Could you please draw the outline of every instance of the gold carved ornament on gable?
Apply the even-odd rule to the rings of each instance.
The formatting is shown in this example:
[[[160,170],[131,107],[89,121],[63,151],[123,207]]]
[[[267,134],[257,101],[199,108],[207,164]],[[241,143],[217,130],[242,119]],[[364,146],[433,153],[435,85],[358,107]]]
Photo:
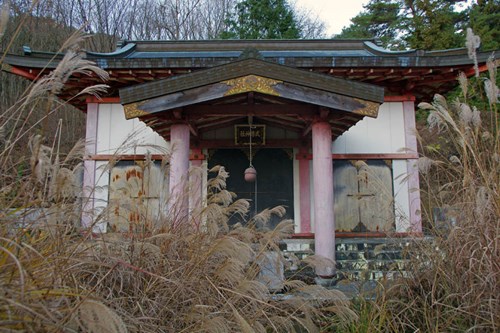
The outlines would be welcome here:
[[[231,87],[224,95],[228,96],[248,92],[256,92],[270,95],[279,96],[281,95],[274,89],[274,86],[283,82],[259,76],[253,75],[249,75],[247,76],[241,77],[234,79],[221,82]]]

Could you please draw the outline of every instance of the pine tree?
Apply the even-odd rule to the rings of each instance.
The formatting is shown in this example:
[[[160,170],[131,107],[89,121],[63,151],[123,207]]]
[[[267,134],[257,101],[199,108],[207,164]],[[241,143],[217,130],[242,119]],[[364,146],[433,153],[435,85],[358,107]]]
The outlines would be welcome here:
[[[236,6],[236,17],[229,21],[229,30],[225,32],[221,35],[222,38],[247,39],[296,39],[301,37],[297,22],[292,9],[286,0],[246,0],[239,2]]]
[[[342,38],[377,38],[381,40],[383,46],[392,49],[445,49],[463,46],[464,38],[460,32],[463,28],[467,17],[466,13],[456,11],[454,5],[465,2],[461,0],[370,0],[363,11],[352,19],[352,24],[344,29],[337,37]]]

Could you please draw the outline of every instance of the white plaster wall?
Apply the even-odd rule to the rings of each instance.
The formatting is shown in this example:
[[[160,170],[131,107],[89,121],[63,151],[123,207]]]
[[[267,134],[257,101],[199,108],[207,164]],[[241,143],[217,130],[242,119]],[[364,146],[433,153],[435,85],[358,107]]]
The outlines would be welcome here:
[[[401,102],[391,102],[380,105],[379,113],[377,118],[372,118],[366,117],[360,121],[346,132],[335,140],[333,144],[333,153],[340,154],[367,153],[402,153],[405,146],[405,141],[403,105]]]
[[[169,145],[164,139],[141,121],[137,119],[125,119],[123,108],[122,104],[99,104],[98,117],[97,140],[97,154],[144,154],[148,152],[155,154],[161,154],[167,152]]]

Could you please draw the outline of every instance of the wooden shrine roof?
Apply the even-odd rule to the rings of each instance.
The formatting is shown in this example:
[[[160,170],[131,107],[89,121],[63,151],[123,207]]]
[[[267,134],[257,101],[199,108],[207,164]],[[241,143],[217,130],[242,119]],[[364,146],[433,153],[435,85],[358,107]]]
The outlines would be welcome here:
[[[108,72],[111,77],[107,83],[110,87],[107,97],[118,96],[119,89],[138,84],[176,76],[235,62],[247,53],[267,62],[278,64],[328,76],[377,85],[385,89],[385,95],[414,95],[418,100],[431,99],[434,93],[444,93],[457,85],[456,78],[461,71],[470,77],[474,72],[472,60],[468,58],[466,49],[431,51],[414,50],[393,52],[381,48],[372,40],[221,40],[199,41],[123,41],[115,52],[109,53],[86,52],[84,56]],[[2,70],[34,80],[55,68],[63,55],[51,53],[33,51],[25,46],[24,55],[7,55],[2,64]],[[78,74],[71,77],[60,97],[68,100],[85,87],[98,83],[102,83],[98,77]],[[491,52],[478,52],[478,59],[482,71]],[[71,103],[84,110],[85,97],[71,99]]]

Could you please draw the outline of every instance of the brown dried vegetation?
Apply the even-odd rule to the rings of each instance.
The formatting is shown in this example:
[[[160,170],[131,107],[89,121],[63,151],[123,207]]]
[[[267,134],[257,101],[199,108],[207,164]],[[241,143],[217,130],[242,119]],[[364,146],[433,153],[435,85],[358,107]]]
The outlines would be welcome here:
[[[2,138],[0,189],[0,331],[11,332],[264,332],[272,331],[292,332],[300,329],[318,333],[324,307],[340,315],[338,320],[345,324],[356,317],[340,292],[327,290],[318,286],[309,286],[299,281],[287,281],[284,286],[289,290],[288,297],[279,297],[270,293],[265,283],[259,276],[259,260],[270,251],[278,252],[278,242],[293,231],[292,221],[284,221],[271,231],[259,229],[272,215],[284,216],[282,207],[266,210],[248,222],[247,226],[228,226],[230,214],[246,214],[248,202],[234,199],[234,195],[225,189],[227,174],[222,167],[215,169],[216,176],[209,181],[207,203],[198,217],[203,224],[181,223],[168,216],[159,223],[150,223],[140,214],[137,222],[150,227],[128,234],[93,235],[80,227],[82,192],[78,184],[84,143],[80,142],[67,156],[60,153],[61,131],[57,131],[51,141],[46,141],[20,116],[38,99],[57,92],[72,72],[105,74],[92,64],[80,58],[72,43],[67,43],[69,49],[65,58],[51,75],[40,80],[13,106],[5,111],[1,119],[20,123],[19,130]],[[89,87],[85,93],[99,93],[104,86]],[[13,161],[10,153],[16,149],[21,157]],[[28,136],[29,150],[20,145]],[[18,172],[20,165],[29,166],[29,171]],[[101,221],[106,223],[106,214],[101,214]],[[36,125],[43,119],[34,119]]]
[[[400,281],[389,291],[384,308],[388,309],[387,315],[397,331],[448,332],[495,332],[500,330],[500,152],[498,90],[495,84],[497,71],[496,60],[492,58],[488,64],[488,77],[481,78],[478,82],[484,82],[484,86],[471,87],[462,75],[459,79],[462,95],[450,103],[443,96],[437,95],[432,103],[422,103],[418,106],[429,111],[428,124],[431,130],[447,139],[447,149],[434,145],[422,146],[424,155],[419,162],[422,180],[423,214],[431,229],[432,240],[415,241],[407,278]],[[486,109],[479,111],[468,98],[471,88],[483,92],[487,99]],[[440,207],[447,217],[435,225],[435,212],[432,207]],[[470,31],[467,36],[476,43],[469,43],[477,48],[477,38]]]

